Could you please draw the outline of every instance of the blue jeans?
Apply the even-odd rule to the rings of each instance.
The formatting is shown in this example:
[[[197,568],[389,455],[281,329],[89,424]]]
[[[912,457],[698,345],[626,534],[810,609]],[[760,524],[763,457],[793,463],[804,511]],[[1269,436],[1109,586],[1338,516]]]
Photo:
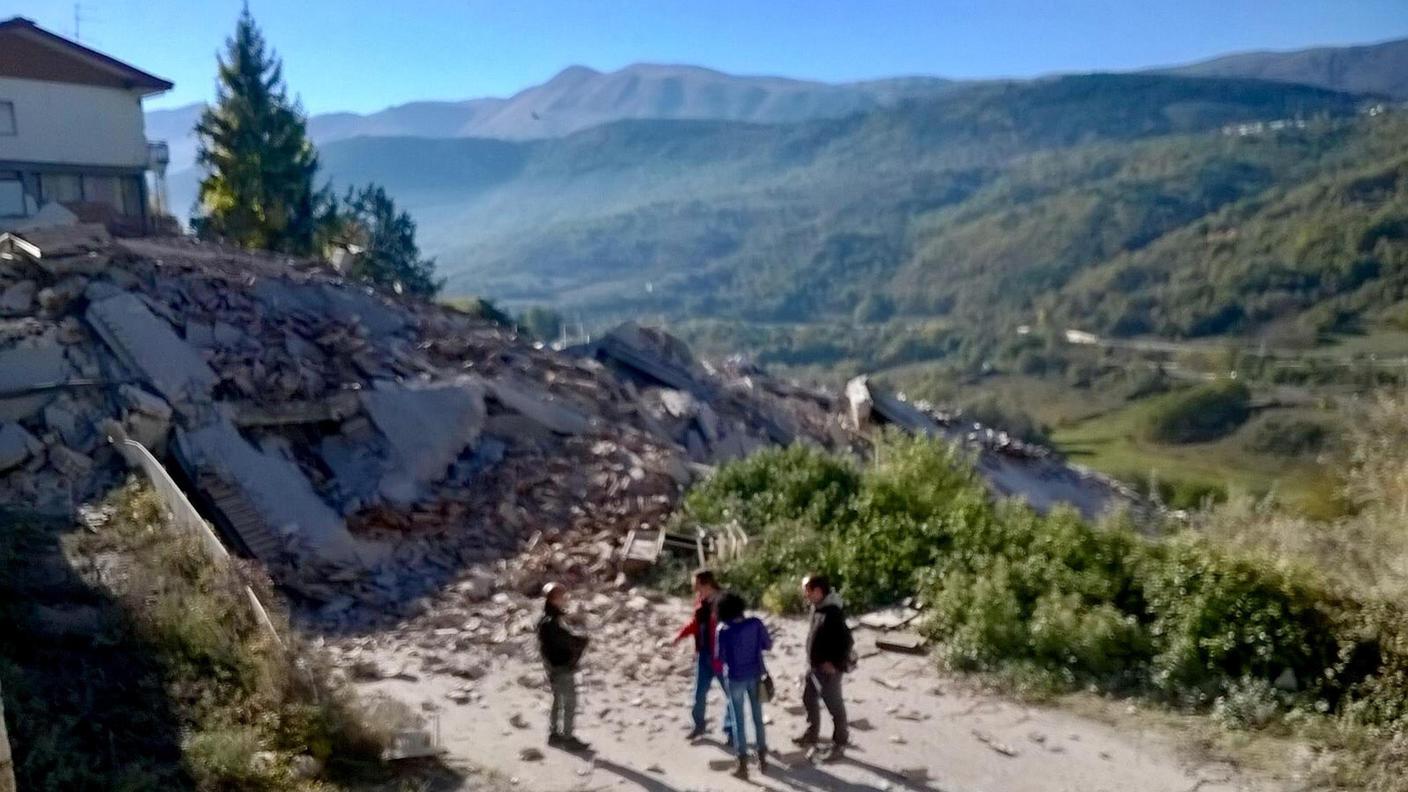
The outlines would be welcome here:
[[[724,721],[726,730],[731,726],[731,717],[728,713],[729,705],[729,692],[723,677],[715,675],[712,658],[708,653],[699,652],[697,656],[696,679],[692,715],[694,728],[702,733],[706,727],[706,711],[708,694],[716,678],[718,680],[720,688],[724,692],[726,712]]]
[[[756,749],[759,755],[766,753],[766,743],[764,723],[763,706],[758,691],[761,679],[756,677],[744,679],[730,679],[726,682],[730,703],[730,714],[733,725],[732,734],[736,755],[740,758],[747,757],[747,743],[744,713],[746,698],[751,709]]]

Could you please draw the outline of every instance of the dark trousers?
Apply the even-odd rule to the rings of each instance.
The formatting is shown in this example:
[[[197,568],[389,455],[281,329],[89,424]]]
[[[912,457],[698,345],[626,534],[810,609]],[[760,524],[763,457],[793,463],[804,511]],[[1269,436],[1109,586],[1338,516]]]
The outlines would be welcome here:
[[[820,669],[812,669],[804,678],[803,704],[806,712],[807,722],[807,734],[814,738],[819,736],[821,720],[820,706],[823,701],[833,721],[833,744],[843,746],[849,744],[849,729],[842,691],[842,672],[827,672]]]
[[[573,736],[573,731],[577,705],[576,675],[574,670],[562,668],[548,668],[548,675],[552,697],[552,703],[550,713],[550,734],[564,737]]]

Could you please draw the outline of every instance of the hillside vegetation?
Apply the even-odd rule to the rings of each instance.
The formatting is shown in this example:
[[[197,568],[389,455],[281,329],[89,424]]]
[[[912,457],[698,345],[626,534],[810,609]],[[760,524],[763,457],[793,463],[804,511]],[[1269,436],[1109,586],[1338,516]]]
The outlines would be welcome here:
[[[1230,729],[1282,729],[1310,736],[1335,754],[1316,781],[1392,790],[1404,765],[1394,746],[1408,727],[1408,623],[1392,592],[1401,591],[1408,548],[1400,539],[1380,540],[1400,524],[1404,453],[1385,446],[1403,435],[1403,402],[1388,402],[1375,417],[1382,440],[1367,446],[1347,478],[1360,499],[1360,514],[1335,523],[1318,523],[1236,504],[1201,514],[1189,528],[1155,538],[1139,534],[1119,516],[1092,527],[1067,510],[1041,517],[1017,502],[993,503],[969,464],[944,443],[893,436],[876,448],[876,463],[863,466],[801,447],[765,452],[729,466],[689,495],[686,517],[708,525],[735,522],[753,535],[748,553],[727,568],[728,583],[773,608],[797,607],[795,583],[808,570],[827,570],[839,580],[846,600],[859,609],[915,596],[924,608],[923,626],[949,667],[993,673],[1027,691],[1060,691],[1086,687],[1149,698],[1179,709],[1210,712]],[[1372,539],[1370,546],[1344,548],[1336,538]]]
[[[963,314],[997,294],[1005,317],[1030,312],[1032,295],[1123,250],[1137,248],[1226,204],[1307,175],[1317,158],[1352,149],[1361,136],[1330,120],[1354,116],[1358,99],[1318,89],[1257,82],[1128,75],[1091,75],[1022,83],[985,83],[953,88],[937,96],[840,119],[762,126],[722,122],[622,121],[559,139],[518,143],[367,138],[324,146],[323,161],[338,182],[380,181],[419,217],[426,248],[438,256],[451,288],[521,303],[550,302],[597,317],[641,313],[789,322],[851,316],[869,295],[886,297],[905,315]],[[1260,144],[1217,134],[1224,125],[1255,119],[1327,119]],[[863,316],[882,320],[888,312],[883,302]]]
[[[378,758],[386,736],[369,727],[347,692],[330,684],[324,672],[294,645],[284,652],[260,627],[249,610],[242,582],[209,562],[194,538],[169,525],[154,491],[133,483],[114,493],[99,509],[91,530],[66,531],[60,526],[21,515],[0,514],[0,675],[19,788],[29,792],[77,792],[81,790],[295,790],[325,792],[392,778]],[[263,601],[277,601],[267,589]]]

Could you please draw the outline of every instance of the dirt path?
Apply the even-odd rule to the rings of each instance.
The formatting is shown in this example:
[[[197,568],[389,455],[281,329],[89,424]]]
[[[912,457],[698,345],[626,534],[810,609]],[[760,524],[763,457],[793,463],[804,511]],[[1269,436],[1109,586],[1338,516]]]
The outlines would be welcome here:
[[[733,760],[716,737],[692,745],[686,742],[693,661],[687,649],[659,645],[686,616],[687,606],[675,601],[656,603],[634,596],[629,605],[608,613],[597,601],[596,637],[582,681],[579,734],[592,743],[597,753],[588,759],[545,747],[547,693],[530,644],[531,611],[502,621],[495,652],[481,655],[478,647],[440,652],[454,642],[454,627],[440,628],[440,635],[401,636],[395,643],[364,641],[352,652],[402,676],[361,684],[363,691],[389,695],[423,711],[439,713],[442,742],[451,757],[498,771],[522,788],[542,792],[574,790],[646,790],[656,792],[695,790],[932,790],[946,792],[1033,792],[1037,790],[1187,792],[1275,789],[1244,780],[1223,763],[1191,761],[1163,739],[1125,731],[1059,711],[1032,708],[997,697],[966,692],[936,672],[929,658],[874,651],[874,633],[857,632],[863,658],[860,669],[846,682],[856,746],[847,762],[815,766],[789,744],[803,723],[799,688],[790,682],[800,664],[805,625],[797,620],[771,620],[778,644],[768,663],[779,681],[779,699],[769,707],[769,743],[779,754],[770,773],[745,783],[728,776]],[[716,691],[710,703],[714,732],[718,729],[723,697]]]

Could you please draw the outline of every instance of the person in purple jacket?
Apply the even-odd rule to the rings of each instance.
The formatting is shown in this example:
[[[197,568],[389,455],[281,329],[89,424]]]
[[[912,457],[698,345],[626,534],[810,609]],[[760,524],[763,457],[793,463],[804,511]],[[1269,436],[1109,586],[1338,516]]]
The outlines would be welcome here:
[[[738,763],[734,776],[747,779],[747,740],[745,728],[744,705],[746,699],[751,708],[759,770],[766,773],[768,767],[763,708],[760,688],[766,672],[763,653],[772,647],[771,637],[760,618],[746,616],[744,600],[738,594],[728,593],[719,601],[715,664],[724,679],[731,703],[732,735]]]

